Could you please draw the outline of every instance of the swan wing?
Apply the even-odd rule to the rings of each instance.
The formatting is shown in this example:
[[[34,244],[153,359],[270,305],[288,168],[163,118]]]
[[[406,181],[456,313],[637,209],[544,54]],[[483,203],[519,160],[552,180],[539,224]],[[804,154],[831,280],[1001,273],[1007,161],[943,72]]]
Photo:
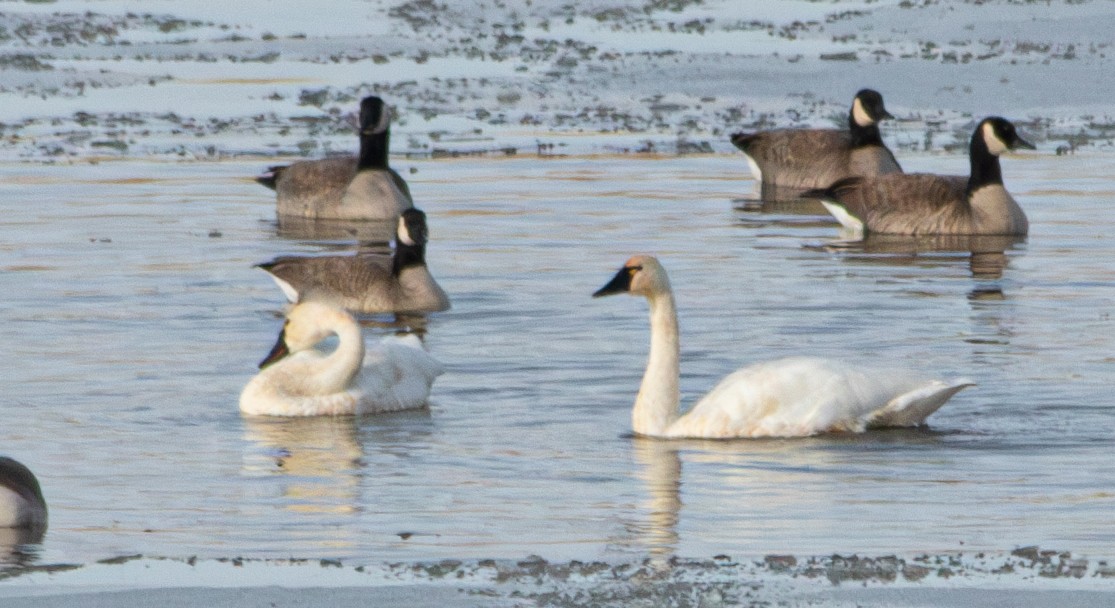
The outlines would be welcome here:
[[[413,335],[389,336],[367,350],[362,368],[354,390],[359,396],[360,406],[357,413],[385,412],[424,407],[427,403],[433,382],[444,370],[443,366],[424,350],[419,339]]]
[[[670,436],[723,438],[738,437],[791,437],[838,431],[861,432],[869,426],[905,426],[919,424],[959,390],[970,383],[949,384],[925,380],[907,371],[863,368],[838,361],[817,358],[795,357],[752,365],[730,374],[669,429]]]

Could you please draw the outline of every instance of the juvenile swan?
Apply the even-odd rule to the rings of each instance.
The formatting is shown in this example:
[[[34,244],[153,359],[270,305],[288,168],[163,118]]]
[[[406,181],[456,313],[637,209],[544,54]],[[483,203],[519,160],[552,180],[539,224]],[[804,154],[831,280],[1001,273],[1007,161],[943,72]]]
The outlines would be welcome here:
[[[731,135],[731,142],[746,155],[755,180],[768,187],[797,188],[814,188],[826,186],[841,178],[854,175],[869,176],[902,172],[901,168],[893,155],[883,142],[877,122],[893,117],[884,107],[882,96],[872,89],[862,89],[855,96],[849,113],[847,130],[827,129],[779,129],[752,133],[738,133]]]
[[[318,302],[303,302],[291,309],[274,348],[260,364],[261,371],[244,388],[240,397],[240,410],[247,415],[298,416],[329,415],[361,415],[425,407],[434,379],[443,372],[442,365],[425,352],[416,336],[386,337],[376,347],[366,350],[360,327],[350,314],[338,307]],[[338,336],[338,344],[332,353],[323,354],[312,347],[332,335]]]
[[[981,121],[973,133],[970,144],[971,173],[968,177],[930,174],[899,174],[865,178],[848,178],[840,180],[825,188],[803,192],[803,198],[818,198],[842,225],[856,232],[910,235],[1027,235],[1028,221],[1022,209],[1004,187],[999,158],[1002,153],[1020,148],[1034,149],[1033,145],[1020,137],[1012,123],[1000,117],[990,117]]]
[[[785,358],[745,367],[729,375],[685,414],[679,414],[679,334],[674,298],[666,272],[655,257],[644,255],[631,257],[608,284],[593,294],[593,298],[620,293],[645,296],[650,307],[651,341],[648,365],[632,411],[632,429],[639,435],[673,438],[715,438],[798,437],[833,431],[860,432],[873,427],[918,426],[957,392],[973,383],[963,380],[948,382],[924,379],[904,370],[863,369],[838,361],[804,357]]]
[[[360,114],[360,151],[358,157],[343,157],[297,162],[290,165],[269,167],[268,172],[255,179],[277,192],[277,211],[278,215],[328,220],[392,220],[403,210],[412,206],[412,199],[406,181],[388,166],[390,109],[379,97],[369,96],[362,100]]]
[[[449,298],[430,273],[425,260],[425,250],[428,239],[428,231],[425,214],[417,209],[408,209],[400,216],[396,233],[396,248],[392,258],[376,255],[330,256],[307,257],[283,256],[257,266],[269,274],[291,302],[296,303],[306,298],[327,299],[349,310],[364,313],[420,313],[444,311],[450,307]]]
[[[25,465],[9,457],[0,457],[0,528],[9,528],[45,531],[47,524],[47,506],[36,477]]]

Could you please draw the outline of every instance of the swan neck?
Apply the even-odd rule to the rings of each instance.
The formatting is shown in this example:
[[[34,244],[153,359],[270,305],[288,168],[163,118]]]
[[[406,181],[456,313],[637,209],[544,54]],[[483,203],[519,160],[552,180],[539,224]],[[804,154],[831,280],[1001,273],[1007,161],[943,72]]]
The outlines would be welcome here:
[[[641,435],[662,435],[677,418],[680,398],[679,383],[679,333],[675,302],[671,292],[665,291],[648,296],[651,330],[650,351],[647,367],[632,413],[632,423],[634,432]]]
[[[360,327],[352,318],[339,318],[332,328],[334,332],[338,337],[338,344],[334,351],[325,358],[320,373],[322,384],[335,390],[344,390],[350,386],[353,380],[362,367],[365,354],[365,346]]]

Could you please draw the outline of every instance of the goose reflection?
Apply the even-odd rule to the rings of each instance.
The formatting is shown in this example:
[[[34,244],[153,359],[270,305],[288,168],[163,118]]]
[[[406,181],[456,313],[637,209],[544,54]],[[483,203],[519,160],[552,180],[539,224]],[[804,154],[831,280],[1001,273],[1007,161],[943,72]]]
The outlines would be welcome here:
[[[292,419],[244,418],[245,438],[249,446],[244,457],[243,471],[250,476],[278,476],[286,480],[281,486],[282,508],[294,512],[347,514],[359,511],[363,453],[358,438],[356,419],[349,417],[309,417]]]
[[[829,251],[840,251],[847,258],[861,262],[905,266],[952,265],[953,261],[962,257],[967,258],[970,273],[974,279],[993,280],[1001,278],[1009,260],[1007,253],[1025,243],[1026,237],[1014,235],[941,235],[912,236],[877,234],[868,234],[865,238],[854,240],[834,240],[826,243],[819,248]]]
[[[276,223],[276,234],[283,238],[293,240],[342,241],[358,241],[363,247],[389,254],[390,250],[389,244],[395,235],[396,223],[395,219],[366,221],[322,220],[288,216],[280,216]]]

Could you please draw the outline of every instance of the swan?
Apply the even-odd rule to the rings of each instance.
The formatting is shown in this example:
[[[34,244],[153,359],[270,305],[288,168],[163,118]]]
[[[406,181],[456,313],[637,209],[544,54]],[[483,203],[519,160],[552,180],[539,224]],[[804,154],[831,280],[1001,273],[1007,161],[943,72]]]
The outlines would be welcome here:
[[[44,531],[47,526],[47,506],[36,477],[25,465],[11,458],[0,456],[0,528],[26,529]]]
[[[799,437],[828,432],[860,432],[873,427],[918,426],[957,392],[973,384],[967,380],[944,381],[923,379],[905,370],[864,369],[843,362],[810,357],[784,358],[745,367],[729,375],[682,416],[679,412],[679,338],[675,302],[665,269],[654,256],[640,255],[630,258],[610,282],[593,294],[593,298],[622,293],[645,296],[650,307],[651,339],[648,365],[632,411],[632,428],[637,435],[671,438],[712,438]]]
[[[819,198],[832,215],[844,226],[854,232],[912,235],[1027,235],[1029,225],[1025,213],[1004,186],[999,158],[1002,153],[1020,148],[1035,149],[1033,145],[1020,137],[1014,125],[1002,117],[993,116],[984,119],[976,126],[970,141],[970,174],[966,176],[926,174],[896,174],[872,177],[842,179],[826,187],[801,193],[802,198]]]
[[[298,303],[290,310],[275,346],[260,364],[261,371],[247,383],[240,396],[240,411],[247,415],[296,416],[331,415],[360,415],[426,407],[434,379],[444,371],[441,364],[428,354],[416,336],[387,337],[374,347],[366,350],[360,326],[348,312],[334,305],[316,301]],[[336,348],[330,354],[323,354],[312,347],[332,335],[339,337]]]
[[[299,256],[283,256],[256,266],[269,274],[290,301],[296,303],[303,299],[327,299],[351,311],[366,313],[423,313],[444,311],[450,307],[449,298],[430,273],[425,260],[428,232],[425,213],[412,207],[400,215],[396,232],[396,248],[392,258],[374,255],[330,256],[305,257]]]
[[[731,135],[731,142],[745,154],[755,180],[765,187],[800,188],[814,188],[827,186],[837,180],[852,175],[878,175],[903,172],[900,166],[882,140],[878,125],[879,121],[893,117],[885,108],[881,94],[871,89],[863,89],[855,94],[849,114],[847,130],[827,129],[779,129],[749,133],[736,133]]]
[[[276,191],[278,215],[327,220],[393,220],[403,210],[413,205],[408,185],[402,177],[388,166],[390,108],[377,95],[362,99],[360,114],[360,155],[297,162],[290,165],[269,167],[256,181]]]

